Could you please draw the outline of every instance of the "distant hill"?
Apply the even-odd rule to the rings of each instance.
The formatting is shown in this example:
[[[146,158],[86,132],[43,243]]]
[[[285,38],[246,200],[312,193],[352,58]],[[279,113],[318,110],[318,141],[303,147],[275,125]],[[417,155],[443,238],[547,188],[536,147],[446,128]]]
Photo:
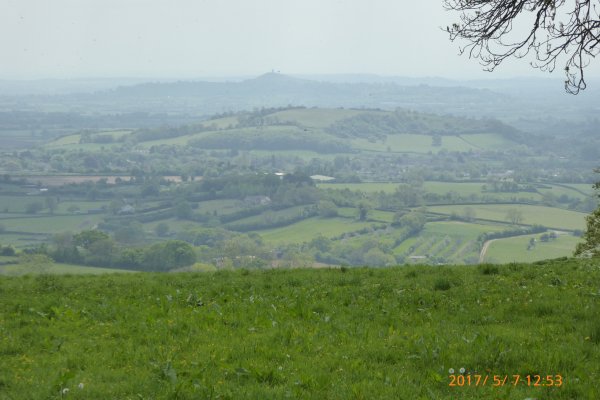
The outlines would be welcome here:
[[[280,108],[263,108],[250,112],[238,112],[212,118],[196,124],[133,130],[118,139],[108,137],[106,132],[91,134],[84,138],[79,134],[48,143],[50,147],[74,147],[91,144],[104,144],[127,140],[145,148],[160,145],[190,146],[201,149],[288,151],[292,150],[334,154],[368,151],[384,153],[436,153],[443,150],[463,152],[513,147],[522,142],[520,132],[511,126],[494,119],[470,118],[419,112],[401,109],[389,111],[373,109],[284,107]],[[280,79],[274,76],[265,79]]]
[[[295,77],[276,73],[268,73],[251,79],[211,80],[192,80],[143,82],[138,79],[59,81],[28,81],[18,82],[0,81],[0,111],[64,112],[91,115],[142,113],[159,116],[166,125],[178,121],[187,123],[191,119],[202,119],[218,113],[227,113],[265,108],[295,106],[330,108],[355,108],[393,110],[400,108],[436,114],[498,119],[515,127],[524,132],[544,135],[571,136],[582,129],[570,129],[574,123],[593,119],[599,112],[600,90],[593,87],[577,96],[566,95],[554,80],[534,79],[459,81],[437,78],[382,77],[375,75],[321,75]],[[140,127],[149,123],[139,123]]]
[[[111,89],[106,82],[71,82],[61,89],[58,82],[50,82],[47,89],[42,81],[16,84],[4,82],[0,87],[11,88],[0,95],[0,110],[71,111],[108,114],[142,112],[156,114],[209,116],[216,113],[231,112],[267,107],[299,106],[314,107],[378,108],[392,110],[399,107],[421,111],[475,116],[492,115],[494,111],[510,105],[510,97],[487,90],[457,86],[431,86],[418,83],[401,85],[391,82],[327,82],[293,77],[276,73],[268,73],[255,78],[232,81],[162,81],[139,83],[119,79]],[[30,93],[26,97],[16,95],[21,90]],[[33,94],[34,89],[39,91]]]

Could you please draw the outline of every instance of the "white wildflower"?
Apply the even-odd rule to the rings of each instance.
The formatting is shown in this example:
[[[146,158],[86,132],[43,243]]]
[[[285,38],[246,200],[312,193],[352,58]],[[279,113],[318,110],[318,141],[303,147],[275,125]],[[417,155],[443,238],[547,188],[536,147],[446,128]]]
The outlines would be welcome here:
[[[450,368],[448,371],[449,374],[454,374],[454,372],[455,372],[453,368]]]
[[[459,372],[461,373],[459,374],[464,374],[465,372],[465,368],[460,368]]]

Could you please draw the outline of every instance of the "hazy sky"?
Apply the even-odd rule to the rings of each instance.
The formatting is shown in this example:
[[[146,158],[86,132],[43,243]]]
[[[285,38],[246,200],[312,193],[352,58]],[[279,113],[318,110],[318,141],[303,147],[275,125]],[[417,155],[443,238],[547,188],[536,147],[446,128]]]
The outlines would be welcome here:
[[[446,33],[439,29],[457,19],[443,9],[441,0],[188,0],[0,0],[0,79],[111,77],[186,78],[258,75],[273,70],[288,74],[367,73],[385,75],[418,76],[438,76],[452,78],[499,78],[534,74],[541,77],[548,75],[531,69],[526,61],[516,60],[502,67],[492,75],[484,72],[478,62],[458,55],[458,44],[449,41]]]

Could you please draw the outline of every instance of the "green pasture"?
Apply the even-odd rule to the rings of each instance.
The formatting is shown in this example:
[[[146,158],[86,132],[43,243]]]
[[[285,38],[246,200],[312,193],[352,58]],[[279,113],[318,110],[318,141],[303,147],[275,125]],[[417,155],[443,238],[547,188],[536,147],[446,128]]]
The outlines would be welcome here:
[[[114,143],[107,143],[103,144],[93,143],[86,143],[80,144],[81,134],[73,134],[60,137],[45,144],[44,146],[50,148],[59,148],[63,147],[68,148],[72,148],[92,150],[100,149],[102,146],[106,147],[116,144]],[[93,132],[92,137],[100,135],[111,135],[115,141],[125,136],[131,134],[132,130],[106,130],[108,131]]]
[[[34,235],[25,233],[23,234],[14,234],[0,233],[0,244],[5,245],[11,245],[17,249],[26,247],[38,244],[47,243],[48,239],[48,235]],[[3,225],[2,221],[0,221],[0,225]]]
[[[472,239],[476,239],[481,234],[506,230],[506,227],[501,225],[496,225],[475,223],[471,223],[456,221],[441,221],[439,222],[430,222],[426,224],[423,230],[423,234],[427,235],[428,234],[445,235],[454,236]]]
[[[372,222],[379,222],[392,223],[395,212],[375,210],[370,210],[367,215],[368,220]],[[347,218],[352,218],[356,219],[358,216],[358,212],[357,208],[347,207],[339,207],[337,210],[339,216]]]
[[[457,266],[252,271],[164,274],[48,275],[0,278],[0,348],[2,393],[5,399],[287,399],[511,399],[594,400],[600,397],[600,292],[600,273],[594,262],[570,260],[540,263],[469,267]],[[450,386],[452,371],[458,375],[463,367],[465,376],[482,375],[479,386]],[[513,383],[515,374],[525,383],[527,375],[540,375],[546,385],[548,374],[561,387],[539,386]],[[508,383],[493,387],[495,375]]]
[[[541,225],[551,228],[572,230],[585,228],[585,213],[550,207],[529,205],[513,204],[483,204],[479,205],[469,205],[475,212],[475,218],[484,219],[508,223],[507,218],[507,212],[510,210],[517,210],[522,213],[523,217],[521,224],[532,225]],[[450,215],[454,214],[461,215],[464,211],[465,205],[452,205],[450,206],[432,206],[428,207],[428,211]]]
[[[384,140],[370,141],[366,139],[354,139],[351,141],[354,148],[361,150],[370,151],[401,153],[418,153],[425,154],[430,152],[437,153],[443,149],[449,151],[466,152],[477,149],[459,137],[455,136],[442,136],[442,146],[432,146],[432,137],[428,135],[408,134],[399,134],[397,135],[388,135]]]
[[[190,140],[199,138],[207,135],[212,134],[219,131],[205,131],[207,132],[202,132],[185,135],[172,138],[152,140],[148,141],[141,142],[136,144],[136,147],[145,148],[149,148],[153,146],[166,145],[174,145],[183,146],[187,145]]]
[[[565,185],[575,189],[581,191],[590,195],[593,195],[595,192],[593,186],[593,184],[573,184],[570,183]]]
[[[61,201],[57,206],[56,213],[60,213],[65,214],[70,213],[69,208],[74,207],[78,207],[80,212],[84,213],[89,210],[93,210],[100,209],[104,206],[108,206],[109,202],[103,201],[72,201],[69,200],[65,201]]]
[[[399,185],[399,183],[383,182],[366,182],[362,183],[320,183],[316,186],[323,189],[332,189],[341,190],[348,189],[354,191],[358,190],[359,191],[367,193],[381,192],[382,191],[386,193],[394,193],[396,189]]]
[[[0,212],[5,213],[24,213],[26,210],[29,204],[38,202],[44,205],[44,197],[36,195],[28,196],[20,196],[4,195],[0,195]],[[38,190],[36,189],[30,189],[33,190]]]
[[[13,264],[7,265],[0,265],[0,275],[14,276],[23,275],[38,275],[42,274],[59,275],[71,274],[76,275],[86,274],[97,275],[111,273],[131,273],[132,271],[118,269],[102,268],[56,263],[50,263],[50,264],[30,266],[30,265]]]
[[[494,240],[490,244],[483,261],[493,263],[530,262],[568,256],[572,256],[576,246],[582,239],[569,235],[558,235],[557,239],[546,242],[539,241],[541,234],[526,235]],[[527,250],[531,238],[536,239],[535,245],[531,250]]]
[[[0,220],[0,224],[4,226],[7,231],[42,233],[55,233],[69,231],[76,232],[87,229],[91,229],[102,220],[102,215],[84,215],[63,216],[65,215],[49,216],[37,216],[31,217],[15,218]]]
[[[301,215],[306,206],[295,206],[275,211],[269,210],[257,215],[244,218],[238,219],[230,223],[235,225],[242,224],[253,224],[262,222],[270,220],[274,221],[283,218],[290,218],[295,217]]]
[[[287,159],[292,158],[299,158],[307,162],[311,161],[313,159],[318,158],[322,160],[328,160],[332,161],[338,154],[332,153],[318,153],[314,151],[306,150],[241,150],[240,152],[241,156],[236,160],[241,161],[243,157],[257,157],[264,158],[269,157],[274,155],[276,156],[283,157]],[[246,160],[250,162],[250,159]]]
[[[512,193],[494,192],[487,192],[481,191],[484,183],[478,182],[448,182],[426,181],[423,185],[424,192],[428,193],[432,193],[443,196],[449,193],[454,193],[464,197],[466,196],[477,195],[479,200],[514,201],[520,200],[527,201],[531,200],[535,201],[539,201],[543,198],[540,194],[531,192],[516,192]],[[335,189],[342,190],[346,189],[353,190],[358,190],[367,193],[383,192],[388,193],[394,193],[401,183],[383,182],[365,182],[363,183],[324,183],[318,184],[318,187],[324,189]]]
[[[255,231],[267,242],[272,244],[297,243],[307,242],[320,235],[332,238],[350,232],[356,231],[372,225],[372,223],[364,222],[360,222],[353,219],[343,218],[328,218],[312,217],[284,227]]]
[[[575,185],[567,185],[563,186],[551,185],[552,189],[540,188],[538,190],[541,194],[550,193],[557,197],[558,197],[564,194],[570,197],[576,197],[574,198],[584,199],[589,196],[593,194],[593,189],[592,185],[587,186],[582,184],[580,189]],[[589,194],[587,195],[583,193]]]
[[[429,193],[432,193],[440,195],[444,195],[450,192],[456,192],[464,196],[467,196],[473,194],[481,195],[483,183],[477,182],[446,182],[430,181],[426,181],[423,185],[424,190]]]
[[[281,111],[271,114],[266,117],[269,121],[292,122],[308,127],[321,128],[325,128],[340,120],[356,116],[360,114],[372,113],[382,114],[386,112],[381,112],[346,109],[320,109],[312,108],[310,109],[294,109]]]
[[[243,201],[239,200],[229,199],[222,199],[218,200],[212,200],[200,202],[198,203],[198,207],[195,211],[195,213],[207,213],[212,214],[215,212],[220,215],[230,214],[247,208]]]

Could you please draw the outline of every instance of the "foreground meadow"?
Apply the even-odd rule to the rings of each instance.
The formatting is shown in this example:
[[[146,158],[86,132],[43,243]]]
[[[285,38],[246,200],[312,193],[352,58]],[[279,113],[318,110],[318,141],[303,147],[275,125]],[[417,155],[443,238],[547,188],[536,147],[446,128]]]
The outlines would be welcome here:
[[[0,399],[271,399],[292,398],[343,399],[598,399],[600,390],[600,263],[592,261],[561,260],[527,265],[440,267],[415,266],[379,269],[280,270],[166,274],[114,274],[98,276],[38,276],[0,277]],[[449,371],[461,372],[473,378],[470,385],[450,387]],[[490,377],[485,384],[475,385],[475,375]],[[540,382],[526,380],[526,375],[541,375]],[[515,387],[513,375],[522,376]]]

